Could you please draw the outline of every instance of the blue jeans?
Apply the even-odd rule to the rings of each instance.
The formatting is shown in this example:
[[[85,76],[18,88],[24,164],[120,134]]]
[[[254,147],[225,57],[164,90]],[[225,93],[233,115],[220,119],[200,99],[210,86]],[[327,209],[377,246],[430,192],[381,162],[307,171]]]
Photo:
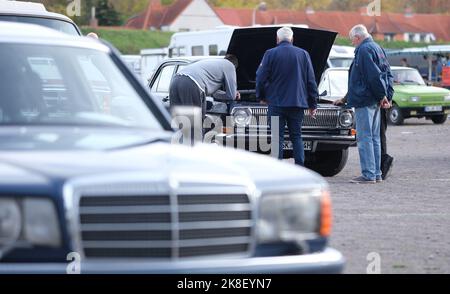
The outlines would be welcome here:
[[[271,130],[272,154],[274,154],[274,148],[278,147],[278,158],[283,159],[284,152],[283,149],[285,127],[287,123],[290,139],[293,144],[293,151],[296,165],[304,166],[304,148],[301,131],[304,117],[304,109],[296,107],[284,107],[270,106],[269,104],[268,110],[269,124],[271,127],[272,121],[272,117],[279,117],[279,125],[278,130]]]
[[[380,130],[380,107],[376,104],[374,105],[360,108],[356,108],[355,113],[356,120],[357,140],[362,176],[369,180],[376,180],[377,178],[381,178],[381,153]]]

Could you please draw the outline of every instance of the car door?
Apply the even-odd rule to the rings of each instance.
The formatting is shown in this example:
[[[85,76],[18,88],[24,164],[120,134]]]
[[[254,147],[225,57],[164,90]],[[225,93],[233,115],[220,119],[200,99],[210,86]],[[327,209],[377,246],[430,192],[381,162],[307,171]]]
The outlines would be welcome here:
[[[173,76],[175,74],[183,67],[188,64],[185,62],[169,62],[161,65],[158,69],[151,81],[149,86],[152,94],[161,100],[166,108],[169,108],[170,104],[169,91],[170,84]]]
[[[169,94],[169,89],[172,78],[178,65],[177,63],[168,63],[161,65],[150,84],[150,88],[153,95],[162,101],[166,108],[170,107]]]

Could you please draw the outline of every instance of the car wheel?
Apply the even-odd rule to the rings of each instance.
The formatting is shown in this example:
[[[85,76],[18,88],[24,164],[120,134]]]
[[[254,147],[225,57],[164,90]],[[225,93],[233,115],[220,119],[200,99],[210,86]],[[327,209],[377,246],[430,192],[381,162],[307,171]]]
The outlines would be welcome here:
[[[390,124],[397,125],[402,125],[404,121],[404,118],[401,110],[398,106],[398,105],[394,103],[392,107],[392,108],[389,109],[388,116],[388,121]]]
[[[336,175],[340,173],[344,168],[347,162],[348,158],[348,147],[347,149],[332,151],[320,151],[313,154],[311,158],[307,158],[304,166],[314,171],[315,171],[325,177],[331,177]]]
[[[448,115],[446,114],[442,114],[444,115],[432,116],[431,119],[432,120],[434,124],[442,124],[446,122]]]

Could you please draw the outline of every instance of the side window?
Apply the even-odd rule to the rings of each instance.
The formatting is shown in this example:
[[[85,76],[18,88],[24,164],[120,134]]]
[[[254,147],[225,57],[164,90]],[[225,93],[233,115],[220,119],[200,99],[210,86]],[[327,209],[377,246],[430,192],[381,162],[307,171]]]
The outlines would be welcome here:
[[[169,65],[164,67],[161,71],[157,80],[153,86],[151,91],[160,92],[158,93],[165,92],[169,92],[169,88],[170,84],[175,68],[176,65]]]
[[[210,56],[214,56],[218,55],[218,46],[216,45],[209,45],[209,54]]]
[[[192,56],[200,56],[204,55],[204,53],[203,46],[192,46]]]

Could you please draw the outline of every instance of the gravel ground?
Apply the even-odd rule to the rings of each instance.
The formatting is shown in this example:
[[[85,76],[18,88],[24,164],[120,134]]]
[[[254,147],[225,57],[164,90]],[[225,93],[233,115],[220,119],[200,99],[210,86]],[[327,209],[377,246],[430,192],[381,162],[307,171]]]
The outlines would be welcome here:
[[[346,167],[338,176],[328,179],[333,197],[334,225],[331,242],[331,246],[341,251],[347,260],[345,273],[352,273],[364,274],[369,264],[367,257],[370,252],[377,252],[381,258],[381,273],[450,273],[450,119],[443,125],[435,125],[430,121],[423,119],[407,119],[404,126],[388,126],[388,153],[395,158],[393,170],[390,178],[385,182],[374,185],[352,184],[348,182],[351,178],[359,175],[360,168],[357,148],[351,148],[349,159]]]

